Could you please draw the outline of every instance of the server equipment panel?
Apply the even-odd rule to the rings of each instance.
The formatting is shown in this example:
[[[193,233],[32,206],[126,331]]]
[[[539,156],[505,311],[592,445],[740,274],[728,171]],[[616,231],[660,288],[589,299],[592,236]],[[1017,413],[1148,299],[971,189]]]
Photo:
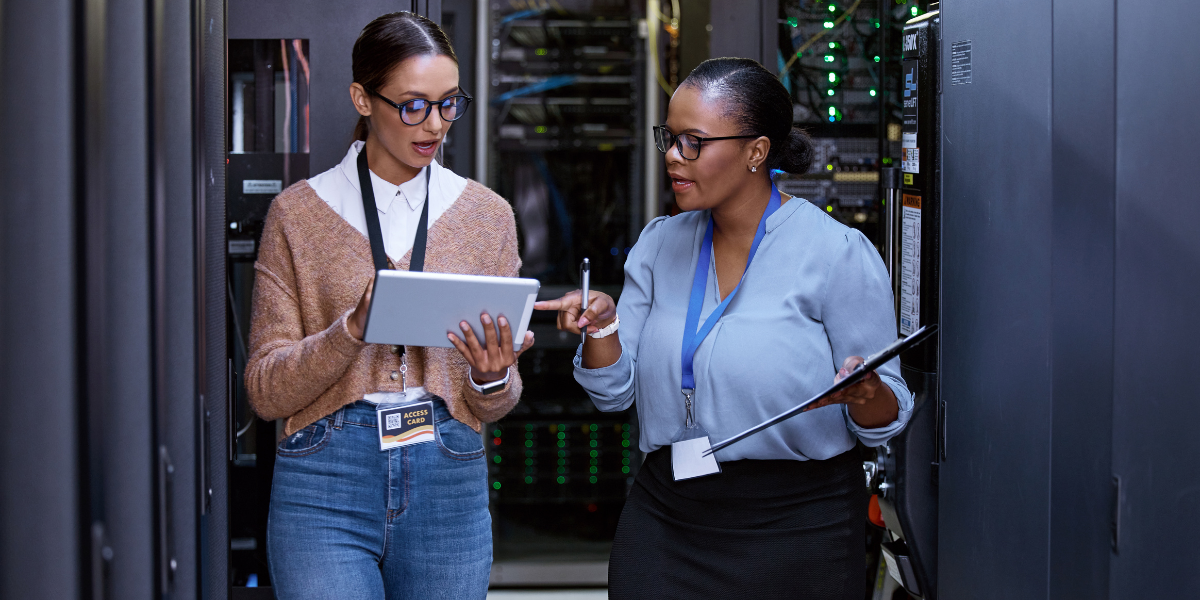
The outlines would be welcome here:
[[[780,1],[778,68],[781,80],[792,94],[794,122],[812,135],[816,148],[814,163],[808,173],[780,176],[780,190],[811,201],[845,224],[861,231],[881,249],[884,241],[882,208],[883,194],[879,176],[880,168],[893,166],[901,151],[901,105],[895,91],[899,89],[899,64],[902,50],[900,30],[905,20],[926,12],[926,3],[913,0],[860,0],[852,2],[809,0]]]

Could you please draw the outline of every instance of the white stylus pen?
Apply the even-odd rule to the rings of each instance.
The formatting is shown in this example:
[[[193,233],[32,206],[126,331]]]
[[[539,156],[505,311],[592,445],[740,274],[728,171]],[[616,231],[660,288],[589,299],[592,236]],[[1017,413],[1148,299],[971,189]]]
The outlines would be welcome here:
[[[582,292],[581,301],[581,308],[580,317],[587,310],[590,293],[590,260],[584,257],[581,267]],[[582,337],[582,341],[586,343],[587,335],[586,326],[581,331]]]

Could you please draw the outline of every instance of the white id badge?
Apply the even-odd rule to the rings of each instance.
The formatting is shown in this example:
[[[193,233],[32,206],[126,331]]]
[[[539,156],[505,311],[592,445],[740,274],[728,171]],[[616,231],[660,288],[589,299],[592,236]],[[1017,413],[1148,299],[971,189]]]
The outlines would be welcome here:
[[[703,456],[703,452],[711,447],[708,435],[697,438],[674,442],[672,446],[672,464],[674,479],[678,481],[719,473],[721,470],[719,464],[716,460],[715,455]]]
[[[377,409],[377,425],[381,451],[411,445],[435,441],[433,401],[426,401],[396,406],[382,406]]]
[[[676,441],[672,443],[672,465],[674,480],[679,481],[719,473],[721,469],[715,455],[703,456],[703,453],[711,447],[709,436],[703,427],[697,423],[682,428],[676,436]]]

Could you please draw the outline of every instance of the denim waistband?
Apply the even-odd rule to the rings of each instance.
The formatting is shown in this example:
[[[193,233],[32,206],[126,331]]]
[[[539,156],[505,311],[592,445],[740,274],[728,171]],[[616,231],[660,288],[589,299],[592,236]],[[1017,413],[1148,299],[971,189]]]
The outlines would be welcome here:
[[[375,428],[377,421],[377,409],[382,406],[363,400],[359,400],[342,407],[327,417],[333,427],[339,429],[346,424],[359,425]],[[435,395],[430,395],[412,403],[432,401],[434,410],[435,422],[439,422],[452,418],[443,399]],[[392,406],[401,406],[401,404],[394,405],[382,405],[383,409]]]

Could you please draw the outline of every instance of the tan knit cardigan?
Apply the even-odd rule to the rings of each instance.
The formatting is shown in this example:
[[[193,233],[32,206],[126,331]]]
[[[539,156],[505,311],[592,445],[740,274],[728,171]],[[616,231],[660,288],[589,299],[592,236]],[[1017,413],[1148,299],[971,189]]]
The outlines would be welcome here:
[[[372,392],[401,391],[401,381],[391,377],[400,367],[400,356],[391,346],[365,343],[351,336],[346,323],[374,272],[370,241],[329,207],[304,180],[285,189],[272,203],[265,222],[257,261],[252,308],[249,355],[245,380],[251,406],[263,420],[286,418],[285,435],[289,435]],[[425,271],[480,275],[517,276],[520,265],[514,217],[509,203],[476,181],[469,181],[464,191],[428,231]],[[496,421],[510,411],[518,400],[523,386],[514,365],[509,383],[502,391],[484,396],[468,384],[469,365],[455,348],[408,347],[408,386],[421,386],[444,399],[453,417],[479,432],[482,422]],[[407,269],[412,250],[393,267]]]

